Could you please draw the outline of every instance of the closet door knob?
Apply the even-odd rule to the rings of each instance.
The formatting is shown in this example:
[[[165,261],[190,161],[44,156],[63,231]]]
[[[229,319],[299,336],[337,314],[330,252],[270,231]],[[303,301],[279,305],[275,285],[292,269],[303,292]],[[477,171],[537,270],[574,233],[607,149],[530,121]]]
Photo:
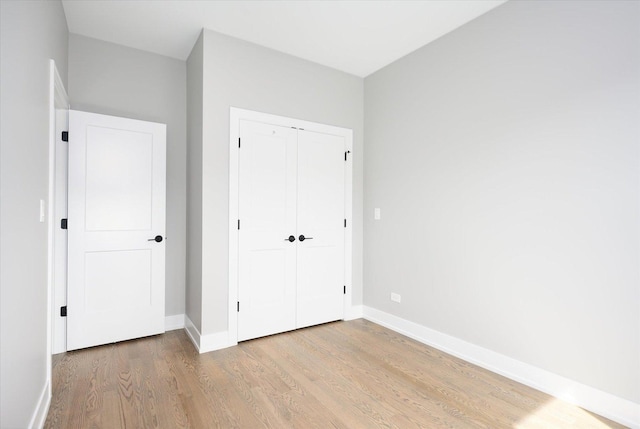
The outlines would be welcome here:
[[[300,234],[299,239],[301,242],[307,240],[313,239],[313,237],[305,237],[304,235],[301,235]]]
[[[295,241],[295,237],[292,235],[290,235],[287,239],[283,240],[286,241],[293,242]]]

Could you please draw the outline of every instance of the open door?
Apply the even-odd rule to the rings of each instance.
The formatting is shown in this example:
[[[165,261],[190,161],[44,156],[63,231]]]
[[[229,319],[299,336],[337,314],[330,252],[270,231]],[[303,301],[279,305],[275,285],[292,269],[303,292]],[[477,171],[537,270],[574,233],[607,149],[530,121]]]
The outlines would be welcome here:
[[[165,219],[166,125],[76,111],[70,111],[69,121],[68,256],[67,341],[67,349],[72,350],[152,335],[164,332],[165,283]]]

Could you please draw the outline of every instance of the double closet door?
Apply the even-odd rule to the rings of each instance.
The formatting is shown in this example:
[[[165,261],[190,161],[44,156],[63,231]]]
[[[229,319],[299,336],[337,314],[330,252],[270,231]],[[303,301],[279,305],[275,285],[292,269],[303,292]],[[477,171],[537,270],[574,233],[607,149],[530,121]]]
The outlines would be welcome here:
[[[345,137],[244,120],[240,120],[239,175],[238,340],[241,341],[341,319],[344,315],[345,241]]]

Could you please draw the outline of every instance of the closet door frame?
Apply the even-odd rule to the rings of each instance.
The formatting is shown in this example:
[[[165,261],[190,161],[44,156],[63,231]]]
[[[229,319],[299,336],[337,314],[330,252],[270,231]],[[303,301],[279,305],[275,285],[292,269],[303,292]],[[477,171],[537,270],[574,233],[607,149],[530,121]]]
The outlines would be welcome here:
[[[239,154],[240,120],[246,120],[281,126],[289,127],[344,137],[345,141],[346,160],[345,165],[345,217],[346,221],[345,234],[345,283],[346,291],[344,299],[344,317],[351,313],[352,303],[352,248],[353,225],[352,207],[353,131],[349,129],[291,118],[243,109],[231,107],[230,112],[229,169],[229,257],[228,345],[232,346],[238,343],[237,329],[238,325],[238,313],[237,309],[238,295],[238,271],[239,267],[238,260],[239,243],[238,236],[239,202]]]

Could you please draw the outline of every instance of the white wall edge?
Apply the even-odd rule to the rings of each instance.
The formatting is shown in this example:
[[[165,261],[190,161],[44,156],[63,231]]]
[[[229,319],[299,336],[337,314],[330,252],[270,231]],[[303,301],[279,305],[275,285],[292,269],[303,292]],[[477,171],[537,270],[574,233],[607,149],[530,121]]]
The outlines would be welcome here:
[[[47,417],[51,401],[50,384],[48,380],[44,386],[31,419],[28,428],[43,428]]]
[[[165,331],[169,331],[181,329],[185,328],[185,314],[178,314],[176,315],[165,316]]]
[[[189,318],[185,314],[184,319],[185,326],[184,328],[192,342],[200,354],[222,349],[229,347],[236,344],[230,343],[228,331],[224,331],[212,334],[202,335]]]
[[[640,404],[627,400],[545,370],[437,331],[368,306],[363,306],[363,318],[442,351],[531,387],[632,428],[640,429]]]

